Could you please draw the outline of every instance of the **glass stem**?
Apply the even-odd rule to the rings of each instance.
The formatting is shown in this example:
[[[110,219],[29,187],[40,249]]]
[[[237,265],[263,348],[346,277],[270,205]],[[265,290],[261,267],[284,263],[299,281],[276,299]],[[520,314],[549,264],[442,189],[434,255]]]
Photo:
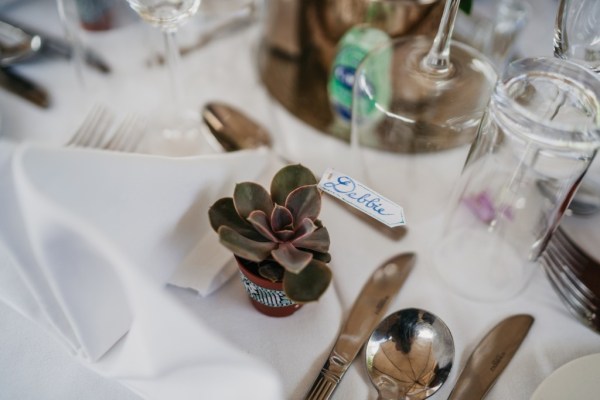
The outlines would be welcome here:
[[[183,94],[182,83],[180,73],[180,55],[177,42],[176,31],[172,30],[165,30],[163,32],[165,48],[165,54],[167,66],[170,90],[171,92],[171,106],[172,110],[180,110],[183,103]]]
[[[72,47],[72,55],[71,55],[77,79],[82,90],[86,89],[86,84],[83,70],[84,68],[84,53],[83,44],[79,28],[79,17],[77,11],[77,7],[74,0],[57,0],[58,14],[66,36]]]
[[[450,53],[450,43],[460,2],[460,0],[447,0],[438,30],[432,46],[423,63],[423,67],[430,73],[446,75],[451,70]]]

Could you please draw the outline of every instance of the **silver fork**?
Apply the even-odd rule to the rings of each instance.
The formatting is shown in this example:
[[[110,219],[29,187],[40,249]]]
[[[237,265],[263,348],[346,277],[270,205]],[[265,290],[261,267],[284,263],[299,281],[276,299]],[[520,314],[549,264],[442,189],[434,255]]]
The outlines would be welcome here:
[[[577,318],[596,331],[600,331],[600,319],[598,313],[600,305],[600,293],[596,293],[583,279],[594,273],[600,274],[600,265],[586,254],[559,228],[554,234],[540,260],[552,285],[568,308]]]
[[[145,125],[139,117],[135,115],[129,115],[125,117],[108,142],[103,148],[109,150],[127,152],[134,152],[138,147],[141,141]]]
[[[100,105],[96,105],[91,110],[86,117],[71,139],[67,142],[66,146],[91,147],[97,147],[101,146],[108,131],[113,121],[113,117],[105,107]]]

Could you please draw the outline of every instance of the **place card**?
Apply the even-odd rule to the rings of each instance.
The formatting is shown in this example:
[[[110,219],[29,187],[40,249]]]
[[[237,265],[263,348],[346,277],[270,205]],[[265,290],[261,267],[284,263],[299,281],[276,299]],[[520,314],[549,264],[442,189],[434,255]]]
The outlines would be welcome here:
[[[329,168],[324,173],[318,185],[318,187],[326,193],[340,200],[386,225],[390,227],[402,226],[406,224],[403,208],[361,183],[348,176]]]

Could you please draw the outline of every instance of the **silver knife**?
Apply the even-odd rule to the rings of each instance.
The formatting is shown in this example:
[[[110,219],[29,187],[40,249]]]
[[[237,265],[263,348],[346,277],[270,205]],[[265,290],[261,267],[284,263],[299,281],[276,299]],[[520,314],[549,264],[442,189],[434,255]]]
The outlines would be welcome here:
[[[385,314],[388,307],[407,278],[415,263],[417,256],[413,253],[403,253],[388,260],[375,270],[363,287],[352,308],[348,318],[343,328],[339,334],[335,344],[329,356],[307,396],[305,400],[320,400],[329,399],[346,371],[377,324]]]
[[[531,315],[521,314],[506,318],[494,327],[479,343],[471,355],[448,399],[449,400],[482,400],[513,357],[532,326],[534,319]]]
[[[38,84],[19,74],[9,67],[0,67],[0,87],[27,100],[40,107],[44,108],[48,108],[50,104],[49,96],[46,90]]]

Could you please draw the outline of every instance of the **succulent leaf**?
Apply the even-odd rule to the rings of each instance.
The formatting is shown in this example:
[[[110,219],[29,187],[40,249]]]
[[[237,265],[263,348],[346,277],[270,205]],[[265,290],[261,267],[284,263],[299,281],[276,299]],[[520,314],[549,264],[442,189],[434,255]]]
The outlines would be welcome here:
[[[279,240],[274,234],[271,229],[268,217],[262,210],[256,210],[250,213],[247,219],[252,225],[256,230],[259,233],[265,238],[273,242],[279,242]]]
[[[285,292],[290,299],[298,303],[304,303],[318,300],[321,295],[325,292],[332,278],[332,273],[325,263],[317,260],[313,259],[300,274],[295,274],[288,271],[284,272],[283,284]]]
[[[258,262],[265,260],[270,255],[271,251],[277,247],[277,244],[272,242],[261,242],[252,240],[242,235],[233,229],[227,226],[221,226],[218,231],[220,242],[231,251],[238,256],[251,261]]]
[[[307,235],[300,236],[293,240],[292,242],[295,247],[305,249],[311,250],[322,253],[327,253],[329,250],[330,240],[328,232],[325,227],[321,227]]]
[[[315,231],[317,230],[317,226],[315,225],[313,221],[308,218],[305,218],[295,230],[295,236],[291,243],[293,243],[302,238],[311,234]]]
[[[273,211],[271,215],[271,226],[274,231],[281,231],[285,229],[289,229],[293,223],[293,217],[291,212],[286,208],[278,204],[275,204]]]
[[[299,164],[294,165],[289,165],[283,168],[276,173],[272,180],[270,189],[272,200],[279,205],[284,205],[289,194],[296,188],[307,185],[315,185],[317,181],[313,173],[307,168]]]
[[[229,198],[223,198],[215,202],[209,210],[209,220],[212,227],[217,233],[220,226],[226,226],[236,231],[242,235],[252,240],[265,241],[265,239],[255,231],[252,225],[242,219],[236,212],[232,198],[228,197]]]
[[[327,252],[328,253],[314,252],[313,250],[313,259],[315,259],[324,263],[329,263],[331,260],[331,255]]]
[[[321,209],[321,196],[319,191],[315,185],[310,185],[297,188],[289,194],[286,200],[285,207],[290,210],[294,218],[294,223],[297,224],[302,222],[306,217],[314,221],[318,216]]]
[[[296,235],[296,232],[292,230],[281,230],[283,231],[278,231],[273,233],[279,238],[279,242],[288,242],[292,240],[293,240]]]
[[[268,279],[273,282],[277,282],[282,280],[284,275],[284,271],[281,266],[275,263],[267,263],[258,267],[258,271],[260,276],[265,277],[263,278]]]
[[[253,182],[242,182],[235,186],[233,197],[235,207],[240,217],[247,218],[253,210],[261,210],[267,215],[271,215],[273,207],[273,202],[268,192],[260,185]]]
[[[309,263],[314,256],[310,253],[295,248],[291,243],[287,242],[279,244],[279,246],[271,252],[273,259],[283,266],[288,271],[297,274],[301,272]]]

